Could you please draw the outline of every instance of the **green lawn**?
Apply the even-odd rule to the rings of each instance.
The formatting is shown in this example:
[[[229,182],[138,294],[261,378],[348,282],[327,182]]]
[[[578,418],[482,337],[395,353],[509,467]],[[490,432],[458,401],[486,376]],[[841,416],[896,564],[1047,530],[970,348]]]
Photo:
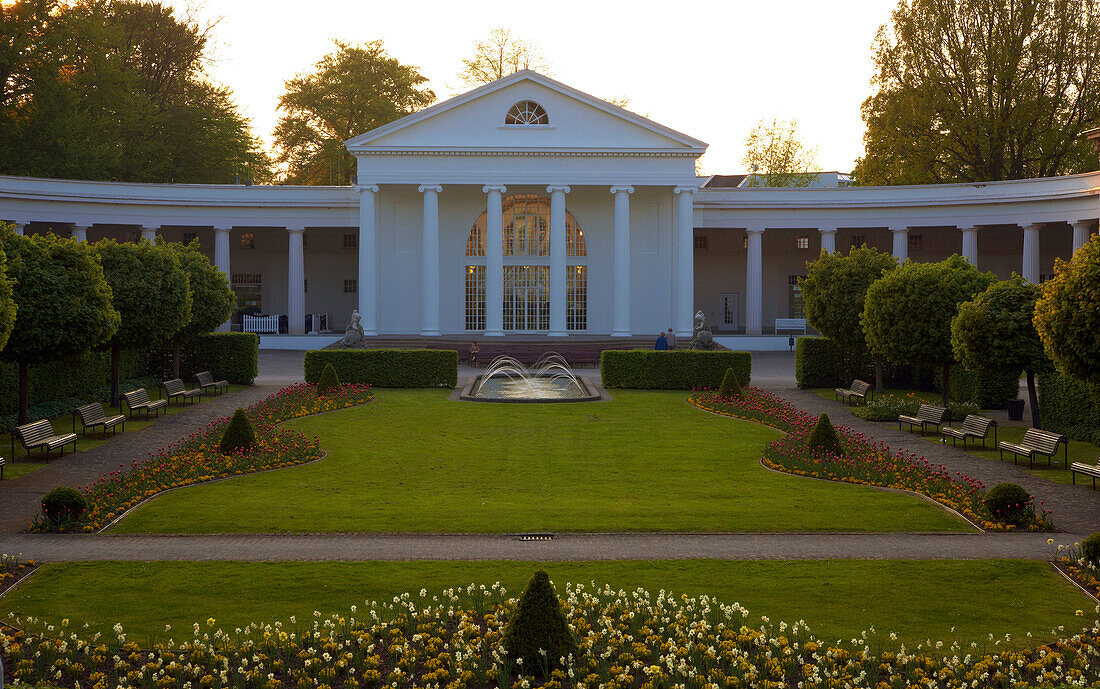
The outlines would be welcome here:
[[[78,419],[74,429],[73,417],[70,413],[50,420],[55,433],[61,435],[76,432],[78,436],[76,451],[80,452],[102,445],[127,432],[137,431],[157,421],[157,416],[146,420],[143,414],[138,414],[132,419],[127,419],[124,432],[119,426],[117,434],[108,433],[105,438],[99,430],[89,431],[87,437],[83,433]],[[1,433],[0,438],[0,456],[4,456],[8,461],[4,468],[4,479],[14,479],[48,466],[46,461],[37,450],[28,458],[19,441],[15,439],[15,450],[12,454],[12,438],[10,433]],[[180,413],[185,409],[182,403],[176,401],[167,406],[167,414],[162,409],[159,418]],[[105,404],[104,410],[107,417],[127,413]],[[149,388],[151,399],[159,399],[162,393],[159,389]],[[228,392],[235,392],[249,387],[242,385],[231,385]],[[207,395],[198,402],[214,400],[213,395]],[[72,446],[68,445],[65,449],[66,456],[72,453]],[[50,459],[59,457],[59,451],[53,451]],[[192,404],[188,403],[185,408],[190,408]]]
[[[774,531],[840,530],[845,531],[961,531],[970,527],[931,503],[914,496],[774,473],[759,466],[762,447],[780,434],[768,427],[705,413],[684,403],[685,392],[616,391],[612,402],[546,405],[468,403],[447,401],[448,390],[380,390],[370,405],[286,423],[318,438],[330,456],[313,464],[170,492],[137,510],[112,530],[120,532],[191,533],[240,532]]]
[[[849,639],[873,625],[882,634],[892,631],[911,646],[926,639],[982,643],[1005,634],[1025,644],[1027,631],[1044,641],[1059,624],[1074,631],[1093,618],[1091,602],[1043,561],[732,561],[691,560],[570,563],[481,562],[250,563],[194,562],[47,564],[0,601],[0,618],[33,616],[50,625],[68,618],[74,631],[87,622],[91,630],[109,633],[113,623],[120,622],[134,640],[143,643],[151,637],[186,639],[193,623],[215,618],[217,626],[231,630],[247,623],[311,619],[314,609],[327,615],[347,612],[352,606],[426,588],[431,595],[452,587],[500,581],[516,597],[536,567],[545,567],[561,593],[566,582],[609,584],[620,589],[647,588],[654,596],[662,589],[678,594],[711,595],[726,603],[739,602],[750,610],[749,624],[760,624],[759,616],[767,615],[773,623],[805,620],[820,639]],[[1076,617],[1079,608],[1091,616]]]

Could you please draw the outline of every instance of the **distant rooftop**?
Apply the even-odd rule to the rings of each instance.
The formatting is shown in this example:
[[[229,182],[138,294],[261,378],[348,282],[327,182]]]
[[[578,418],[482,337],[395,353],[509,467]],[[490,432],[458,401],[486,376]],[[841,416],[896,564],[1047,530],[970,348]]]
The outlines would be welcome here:
[[[713,175],[703,188],[746,188],[765,185],[752,185],[752,181],[759,176],[752,174],[743,174],[739,175]],[[825,188],[846,187],[851,185],[851,174],[834,171],[814,172],[815,178],[806,188]]]

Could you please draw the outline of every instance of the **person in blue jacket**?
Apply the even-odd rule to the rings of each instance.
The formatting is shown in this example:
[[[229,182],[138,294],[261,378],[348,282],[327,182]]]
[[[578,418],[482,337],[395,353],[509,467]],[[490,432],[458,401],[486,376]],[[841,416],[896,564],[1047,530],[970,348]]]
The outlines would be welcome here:
[[[668,342],[663,331],[658,336],[655,343],[654,348],[656,350],[661,350],[666,351],[669,349]]]

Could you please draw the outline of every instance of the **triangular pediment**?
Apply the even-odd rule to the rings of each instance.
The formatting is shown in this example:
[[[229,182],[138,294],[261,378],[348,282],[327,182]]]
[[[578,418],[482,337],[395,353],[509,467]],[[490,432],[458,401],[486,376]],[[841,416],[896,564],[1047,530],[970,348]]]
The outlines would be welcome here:
[[[524,70],[412,114],[347,141],[347,149],[354,153],[405,151],[463,151],[538,152],[569,151],[703,154],[708,144],[532,71]],[[506,115],[513,105],[522,101],[534,101],[545,109],[550,123],[544,125],[517,126],[506,124]]]

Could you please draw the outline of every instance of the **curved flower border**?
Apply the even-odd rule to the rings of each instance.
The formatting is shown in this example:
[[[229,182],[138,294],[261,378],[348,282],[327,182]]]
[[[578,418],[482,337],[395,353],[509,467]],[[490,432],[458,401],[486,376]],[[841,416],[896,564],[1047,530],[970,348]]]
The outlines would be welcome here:
[[[724,416],[757,422],[782,431],[787,435],[765,446],[762,462],[766,467],[791,474],[862,485],[885,487],[918,493],[962,515],[978,527],[987,531],[1017,531],[1016,526],[998,521],[990,512],[983,499],[985,485],[981,481],[960,472],[951,473],[947,467],[927,461],[924,457],[908,451],[891,451],[888,445],[848,427],[836,425],[835,429],[847,451],[842,457],[826,451],[809,451],[806,441],[817,419],[774,394],[754,387],[746,387],[737,395],[721,397],[714,390],[696,389],[686,402],[702,410]],[[1053,530],[1050,514],[1041,501],[1036,510],[1032,505],[1029,522],[1022,527],[1029,531]]]

